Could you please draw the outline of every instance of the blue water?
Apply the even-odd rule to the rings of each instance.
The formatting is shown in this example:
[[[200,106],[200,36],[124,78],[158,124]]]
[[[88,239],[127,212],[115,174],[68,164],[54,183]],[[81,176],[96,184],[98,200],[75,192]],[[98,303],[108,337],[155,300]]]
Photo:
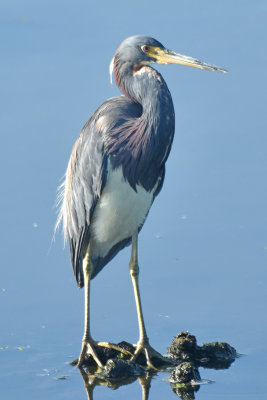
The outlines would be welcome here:
[[[267,164],[266,152],[267,57],[265,47],[267,36],[267,5],[265,1],[227,0],[223,2],[186,0],[125,3],[121,1],[106,3],[78,1],[2,1],[0,5],[1,62],[0,69],[1,156],[0,161],[1,196],[0,218],[1,230],[0,329],[0,397],[4,399],[87,399],[79,371],[66,363],[79,355],[83,326],[83,292],[76,289],[67,248],[63,252],[63,242],[60,235],[52,242],[56,212],[54,206],[57,187],[64,173],[73,143],[85,121],[105,99],[118,94],[118,89],[109,85],[108,65],[117,46],[126,36],[142,33],[154,36],[167,47],[228,69],[230,74],[224,75],[179,66],[162,66],[158,68],[166,80],[172,93],[176,112],[176,134],[171,155],[167,164],[167,173],[164,188],[154,205],[140,236],[140,281],[146,324],[152,345],[164,354],[173,336],[183,329],[196,335],[199,344],[215,340],[226,341],[244,355],[225,371],[200,370],[201,377],[215,382],[202,386],[196,394],[196,399],[267,399],[266,362],[267,195],[266,188]],[[138,332],[135,307],[128,270],[129,248],[108,265],[92,283],[92,334],[100,340],[137,342]],[[95,388],[94,399],[141,399],[141,387],[137,382],[114,391],[104,386]],[[175,398],[167,381],[168,373],[161,373],[151,381],[150,399]]]

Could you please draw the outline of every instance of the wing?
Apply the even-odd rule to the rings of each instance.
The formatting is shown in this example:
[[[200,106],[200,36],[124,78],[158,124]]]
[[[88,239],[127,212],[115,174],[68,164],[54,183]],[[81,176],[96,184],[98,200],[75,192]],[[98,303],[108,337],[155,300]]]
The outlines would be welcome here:
[[[74,145],[67,169],[65,182],[63,183],[60,196],[61,206],[56,227],[56,229],[62,220],[63,224],[64,238],[69,240],[70,246],[70,255],[74,273],[78,286],[83,287],[83,278],[82,261],[87,249],[90,238],[90,225],[93,215],[95,207],[105,185],[107,177],[108,157],[105,148],[105,142],[110,132],[115,128],[124,123],[127,118],[140,116],[140,106],[134,104],[124,96],[120,96],[111,99],[102,104],[87,122]],[[129,239],[119,245],[110,252],[110,256],[101,261],[101,268],[116,255],[119,250],[129,244]],[[99,271],[100,265],[97,268]]]
[[[82,261],[86,251],[89,241],[89,227],[96,204],[100,196],[106,181],[107,171],[107,159],[104,150],[103,134],[101,128],[101,117],[104,110],[98,109],[92,117],[87,122],[74,145],[67,168],[65,181],[62,186],[62,203],[57,223],[57,227],[62,220],[63,224],[64,238],[69,240],[70,246],[70,255],[74,273],[78,286],[83,288],[83,280]]]

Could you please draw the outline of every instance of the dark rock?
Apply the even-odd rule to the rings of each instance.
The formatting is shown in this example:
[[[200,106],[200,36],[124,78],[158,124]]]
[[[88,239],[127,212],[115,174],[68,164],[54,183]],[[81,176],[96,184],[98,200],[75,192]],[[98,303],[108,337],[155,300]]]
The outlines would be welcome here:
[[[171,373],[169,379],[171,383],[177,383],[175,382],[182,383],[188,383],[194,381],[199,381],[201,378],[197,367],[191,362],[183,362],[174,368]]]
[[[205,344],[202,346],[198,346],[195,336],[192,335],[188,332],[182,332],[175,336],[168,350],[168,355],[171,359],[176,361],[177,363],[185,361],[189,361],[193,362],[197,366],[204,366],[208,368],[220,369],[224,369],[229,367],[234,360],[238,357],[238,354],[234,348],[228,344],[224,342],[214,342]]]
[[[203,344],[202,349],[203,352],[209,357],[219,358],[224,359],[230,359],[234,360],[238,355],[235,349],[227,343],[223,342],[210,342],[212,343]]]
[[[144,373],[145,369],[139,365],[133,362],[122,360],[124,359],[112,359],[108,360],[105,366],[103,371],[101,373],[101,377],[108,380],[126,379],[131,377],[140,375]]]
[[[231,364],[238,356],[237,351],[231,346],[227,343],[223,342],[213,342],[209,343],[203,344],[203,346],[199,348],[198,356],[200,364],[208,368],[219,369],[224,369],[228,368]]]
[[[188,332],[180,332],[179,334],[175,336],[172,342],[170,347],[167,349],[167,353],[170,358],[172,359],[185,360],[189,360],[193,358],[194,358],[197,347],[197,344],[196,337]]]

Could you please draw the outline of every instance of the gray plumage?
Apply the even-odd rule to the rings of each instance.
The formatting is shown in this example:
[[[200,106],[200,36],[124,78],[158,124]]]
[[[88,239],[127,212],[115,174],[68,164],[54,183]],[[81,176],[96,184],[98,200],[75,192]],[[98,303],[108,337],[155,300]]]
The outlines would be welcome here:
[[[145,39],[148,44],[165,47],[153,39],[140,36],[128,39],[120,45],[114,56],[113,65],[115,80],[124,93],[124,95],[110,99],[100,106],[85,125],[73,148],[66,174],[66,178],[62,188],[62,203],[57,225],[62,221],[65,238],[69,240],[71,261],[78,286],[83,287],[82,261],[89,243],[91,232],[90,228],[96,205],[106,184],[108,168],[115,169],[121,167],[124,178],[135,191],[138,184],[148,192],[153,191],[153,200],[159,192],[163,183],[165,172],[165,163],[171,147],[174,131],[174,109],[170,93],[164,80],[160,74],[148,65],[151,61],[150,57],[142,70],[142,58],[146,57],[136,42],[137,37],[141,46]],[[91,279],[123,248],[131,243],[131,235],[112,246],[104,257],[92,258],[93,272]],[[141,229],[143,222],[137,229]]]
[[[109,100],[102,104],[85,125],[73,148],[66,174],[66,178],[61,188],[61,206],[57,226],[63,221],[65,239],[69,240],[72,266],[79,287],[85,286],[85,317],[84,332],[78,366],[82,366],[86,356],[91,355],[99,367],[104,368],[97,352],[97,347],[118,348],[117,345],[93,341],[90,330],[90,282],[99,272],[121,249],[132,243],[132,249],[129,267],[136,304],[139,329],[139,340],[131,357],[131,361],[137,360],[140,353],[144,353],[149,367],[154,368],[152,357],[165,362],[163,357],[150,346],[144,323],[138,280],[139,273],[138,254],[138,234],[144,223],[152,203],[162,188],[165,174],[165,164],[171,148],[174,132],[174,109],[170,93],[162,76],[149,65],[153,63],[176,63],[221,72],[227,71],[166,49],[163,45],[154,39],[146,36],[132,36],[123,41],[115,53],[110,66],[110,71],[114,73],[115,80],[123,95]]]

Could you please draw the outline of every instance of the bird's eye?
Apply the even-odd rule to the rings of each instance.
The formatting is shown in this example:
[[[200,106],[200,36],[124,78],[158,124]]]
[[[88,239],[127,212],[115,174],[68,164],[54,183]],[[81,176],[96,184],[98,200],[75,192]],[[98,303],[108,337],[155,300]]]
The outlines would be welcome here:
[[[146,53],[150,50],[150,47],[146,45],[142,45],[144,46],[141,46],[142,51]]]

